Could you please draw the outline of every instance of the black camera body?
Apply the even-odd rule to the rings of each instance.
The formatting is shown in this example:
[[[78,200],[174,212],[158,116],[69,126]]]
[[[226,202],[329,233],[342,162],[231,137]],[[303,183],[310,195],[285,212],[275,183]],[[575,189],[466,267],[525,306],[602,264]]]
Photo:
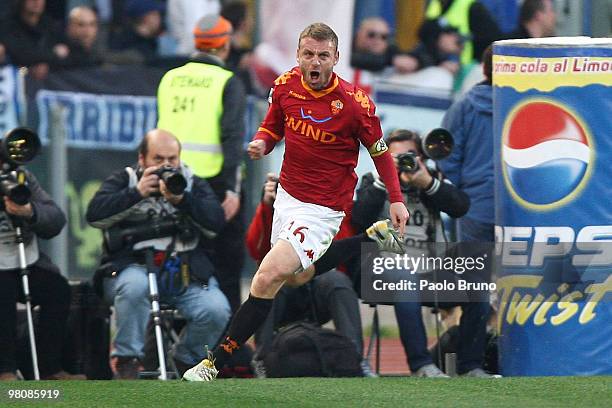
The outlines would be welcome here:
[[[0,170],[0,196],[7,196],[10,200],[19,205],[24,205],[28,203],[31,196],[31,192],[28,186],[25,173],[22,169],[8,171]]]
[[[174,195],[179,195],[183,194],[187,186],[187,181],[180,171],[180,170],[170,166],[162,166],[152,174],[156,174],[160,179],[164,181],[168,190]]]
[[[187,181],[179,169],[173,167],[168,165],[166,165],[159,168],[150,174],[156,174],[160,179],[164,181],[169,192],[175,195],[179,195],[183,194],[187,186]],[[138,179],[141,178],[144,170],[141,167],[138,171]],[[159,196],[162,194],[158,193],[157,194],[153,194],[153,196]]]
[[[454,143],[453,137],[446,129],[440,128],[432,129],[423,139],[422,137],[421,149],[425,157],[435,160],[440,160],[446,158],[451,153]],[[399,171],[414,174],[419,170],[419,164],[417,158],[417,153],[410,151],[397,156],[398,167]]]
[[[38,153],[40,149],[40,141],[37,134],[29,128],[21,127],[10,130],[0,141],[0,196],[6,196],[12,201],[19,205],[24,205],[28,203],[31,196],[31,192],[28,186],[25,171],[18,167],[32,160]]]

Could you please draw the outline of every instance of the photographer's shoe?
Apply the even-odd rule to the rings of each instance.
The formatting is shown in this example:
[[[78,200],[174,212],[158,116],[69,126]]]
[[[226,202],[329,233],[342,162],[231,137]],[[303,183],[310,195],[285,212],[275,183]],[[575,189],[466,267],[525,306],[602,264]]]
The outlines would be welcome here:
[[[374,371],[373,371],[367,359],[363,359],[360,364],[360,366],[362,373],[363,377],[370,378],[377,378],[380,376]]]
[[[114,378],[120,380],[130,380],[137,379],[140,371],[142,371],[142,366],[139,361],[136,357],[124,356],[114,356],[115,373]]]
[[[412,375],[416,377],[437,378],[451,378],[439,369],[436,365],[432,364],[428,364],[421,367]]]
[[[218,371],[215,367],[214,363],[214,359],[210,351],[207,358],[203,360],[195,366],[186,371],[183,376],[181,380],[188,381],[208,381],[206,382],[213,381],[218,376]]]
[[[503,376],[496,374],[490,374],[486,372],[481,368],[476,368],[464,373],[459,375],[462,377],[466,377],[485,378],[500,378]]]
[[[1,373],[0,374],[0,381],[16,381],[19,379],[15,373],[13,372],[3,372]]]
[[[369,227],[366,231],[367,236],[376,243],[381,251],[392,252],[401,254],[405,253],[404,244],[394,229],[391,220],[387,219],[376,222]]]
[[[65,371],[62,370],[58,372],[45,377],[40,378],[43,380],[57,380],[62,381],[83,380],[87,380],[86,376],[82,374],[71,374]]]

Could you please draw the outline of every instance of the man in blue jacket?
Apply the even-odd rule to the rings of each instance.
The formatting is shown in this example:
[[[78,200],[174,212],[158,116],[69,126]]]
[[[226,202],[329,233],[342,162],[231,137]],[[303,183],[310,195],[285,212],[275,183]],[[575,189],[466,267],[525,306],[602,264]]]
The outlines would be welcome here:
[[[448,158],[439,162],[440,167],[445,175],[455,185],[469,196],[471,204],[468,213],[458,220],[458,241],[465,243],[459,247],[464,256],[481,256],[483,252],[488,250],[494,241],[494,198],[492,88],[492,48],[490,45],[484,52],[482,57],[485,80],[472,88],[468,93],[449,108],[441,125],[452,133],[456,145]],[[489,377],[480,367],[484,356],[486,333],[486,324],[490,309],[487,298],[483,297],[472,301],[474,306],[479,305],[482,311],[478,322],[472,322],[475,329],[471,345],[464,341],[466,350],[473,350],[467,353],[458,352],[458,372],[469,370],[469,376]],[[485,263],[486,267],[490,272],[490,255]]]
[[[441,125],[453,135],[455,143],[455,147],[448,158],[438,163],[447,178],[470,197],[471,205],[466,215],[458,220],[459,228],[459,241],[493,242],[494,236],[494,203],[493,142],[492,89],[492,50],[489,46],[483,54],[485,80],[475,86],[462,98],[453,104],[447,112]]]

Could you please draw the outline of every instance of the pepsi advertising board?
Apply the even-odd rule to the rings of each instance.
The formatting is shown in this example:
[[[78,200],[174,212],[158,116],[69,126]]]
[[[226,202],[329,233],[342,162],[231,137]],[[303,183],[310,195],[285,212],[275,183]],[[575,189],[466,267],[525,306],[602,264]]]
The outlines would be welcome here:
[[[503,41],[494,43],[493,74],[495,161],[496,252],[499,266],[497,279],[499,345],[501,373],[505,376],[584,375],[612,375],[612,40],[578,37]]]

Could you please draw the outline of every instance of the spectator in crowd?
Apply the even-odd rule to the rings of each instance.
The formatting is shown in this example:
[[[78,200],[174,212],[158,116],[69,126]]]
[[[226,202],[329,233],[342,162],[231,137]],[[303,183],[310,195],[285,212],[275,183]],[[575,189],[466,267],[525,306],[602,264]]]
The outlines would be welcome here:
[[[538,38],[554,36],[556,31],[556,14],[552,0],[524,0],[520,8],[519,21],[519,28],[507,37],[511,39],[526,38]]]
[[[126,0],[124,10],[127,20],[127,24],[111,35],[109,61],[116,63],[145,63],[154,60],[158,57],[158,38],[163,33],[162,16],[164,9],[164,5],[157,0]]]
[[[438,255],[432,244],[436,242],[444,242],[443,227],[440,216],[441,211],[455,218],[463,216],[469,208],[470,201],[466,194],[453,185],[436,170],[426,165],[420,137],[412,131],[400,129],[391,133],[386,142],[390,151],[395,158],[405,203],[411,214],[404,236],[404,246],[407,255],[412,257],[431,256]],[[395,303],[395,310],[402,342],[408,358],[408,363],[413,374],[422,377],[446,377],[433,362],[427,348],[427,338],[422,319],[421,310],[422,303],[420,298],[415,298],[408,301]],[[361,231],[375,221],[383,218],[389,204],[385,188],[378,176],[368,173],[362,177],[352,212],[353,223]],[[469,343],[474,335],[479,335],[478,327],[481,317],[486,325],[486,310],[476,303],[463,304],[464,311],[462,324],[463,340],[467,343],[459,357],[460,362],[480,352],[480,343]],[[405,167],[399,157],[408,153],[414,155],[418,164],[417,171]],[[400,275],[405,279],[415,279],[422,274],[405,274]],[[466,361],[464,373],[478,367],[468,366]],[[402,272],[388,270],[384,274],[399,273]]]
[[[454,27],[441,27],[437,20],[430,20],[423,23],[419,30],[419,36],[420,42],[410,55],[416,59],[416,69],[421,69],[433,66],[438,66],[447,70],[453,75],[457,74],[460,68],[460,58],[463,48],[463,38]]]
[[[16,227],[21,225],[25,243],[25,254],[29,276],[29,288],[33,306],[40,305],[40,310],[38,322],[35,328],[38,361],[41,379],[58,380],[85,379],[84,375],[72,375],[62,370],[62,346],[67,323],[70,305],[70,288],[66,279],[48,257],[38,249],[38,238],[50,239],[59,234],[66,223],[66,218],[62,211],[42,188],[32,173],[24,171],[31,194],[29,202],[21,205],[14,202],[5,194],[0,199],[0,380],[17,380],[17,313],[16,306],[17,302],[24,302],[24,297],[16,237]],[[0,166],[7,164],[0,158]]]
[[[18,66],[27,66],[35,79],[45,79],[51,65],[58,65],[69,55],[69,49],[66,44],[61,42],[62,34],[60,25],[44,14],[46,0],[16,0],[14,12],[0,26],[0,43],[4,44],[11,63]]]
[[[252,48],[250,45],[250,39],[255,22],[253,17],[245,3],[240,1],[236,1],[225,4],[220,14],[229,21],[234,29],[231,39],[231,46],[229,55],[227,61],[227,67],[231,70],[242,80],[247,94],[253,94],[253,89],[249,69],[253,60]]]
[[[183,144],[183,160],[190,165],[195,174],[208,180],[213,190],[222,203],[227,223],[215,241],[215,260],[220,271],[220,284],[234,310],[240,303],[240,290],[239,283],[245,252],[243,241],[244,229],[241,208],[241,177],[240,168],[243,152],[245,101],[244,88],[240,80],[224,66],[230,52],[231,25],[225,18],[215,15],[208,15],[199,20],[192,35],[198,52],[187,64],[169,71],[163,77],[158,88],[158,127],[173,132]],[[175,86],[177,80],[185,85],[179,87]]]
[[[221,5],[219,0],[167,0],[167,23],[170,36],[176,41],[176,53],[179,55],[189,56],[196,51],[193,41],[193,29],[198,21],[204,16],[209,15],[219,14],[221,9]]]
[[[98,24],[97,43],[100,52],[105,53],[109,46],[109,36],[111,32],[117,31],[117,28],[125,25],[125,11],[124,4],[125,0],[68,0],[67,10],[71,10],[76,7],[85,6],[95,10]]]
[[[488,47],[483,56],[483,72],[486,79],[475,86],[463,97],[454,103],[447,111],[442,122],[442,126],[452,133],[454,138],[455,146],[448,158],[441,160],[439,164],[443,172],[451,181],[469,196],[472,204],[467,214],[458,221],[459,241],[493,242],[494,234],[494,192],[493,154],[492,79],[492,47]]]
[[[383,19],[379,17],[371,17],[363,20],[360,24],[355,37],[351,58],[351,64],[355,69],[354,83],[370,93],[372,84],[376,76],[382,73],[385,69],[391,67],[396,73],[406,73],[414,71],[416,67],[414,59],[406,55],[400,54],[396,46],[391,43],[391,32],[388,23]]]
[[[485,6],[476,0],[433,0],[430,1],[425,14],[426,20],[436,20],[439,26],[444,29],[450,27],[454,28],[464,38],[463,49],[460,56],[460,62],[462,66],[467,66],[475,61],[479,61],[482,54],[485,48],[494,41],[502,38],[502,35],[497,24],[490,14]]]
[[[70,51],[68,57],[60,64],[64,68],[76,68],[95,67],[100,65],[104,62],[101,55],[96,48],[96,44],[98,29],[98,20],[96,12],[92,8],[85,6],[79,6],[72,9],[69,14],[66,31],[66,42]]]
[[[337,331],[345,336],[353,342],[359,355],[363,354],[362,326],[357,294],[353,288],[352,280],[348,275],[336,269],[326,270],[331,267],[337,267],[338,259],[329,260],[329,256],[315,263],[317,276],[307,285],[301,285],[310,278],[300,275],[283,287],[275,299],[272,311],[257,335],[257,356],[254,363],[258,376],[266,375],[261,369],[263,364],[260,359],[272,342],[274,329],[280,325],[310,317],[317,320],[317,323],[322,324],[332,320]],[[269,251],[272,226],[273,209],[278,183],[278,177],[270,173],[264,186],[263,194],[247,232],[246,245],[252,258],[259,264]],[[357,238],[354,254],[350,255],[345,247],[338,249],[334,242],[326,254],[335,258],[338,251],[347,258],[359,257],[360,242],[370,239],[365,236]],[[368,361],[364,359],[361,364],[363,375],[369,377],[375,376],[370,367]],[[315,316],[311,316],[313,309]]]
[[[182,162],[180,141],[166,130],[154,129],[146,134],[139,147],[137,164],[114,173],[106,179],[89,204],[86,216],[88,222],[94,227],[119,232],[126,228],[140,227],[166,221],[178,223],[176,230],[147,236],[127,245],[120,242],[118,250],[110,251],[114,246],[107,243],[103,261],[108,263],[109,270],[118,271],[104,282],[105,296],[114,304],[117,326],[113,355],[117,360],[117,377],[123,379],[136,378],[140,364],[138,360],[144,356],[145,331],[150,314],[149,286],[143,248],[155,248],[154,260],[160,276],[165,276],[172,280],[175,289],[159,293],[162,300],[176,307],[188,322],[173,353],[176,366],[181,373],[204,357],[205,351],[201,344],[215,344],[225,328],[230,316],[230,308],[227,299],[219,289],[214,267],[206,249],[208,244],[203,231],[219,233],[224,225],[223,210],[207,182],[197,176]],[[172,193],[156,172],[163,166],[169,166],[179,171],[186,180],[187,187],[183,193]],[[177,269],[182,272],[170,274]],[[160,288],[171,286],[159,284]]]

